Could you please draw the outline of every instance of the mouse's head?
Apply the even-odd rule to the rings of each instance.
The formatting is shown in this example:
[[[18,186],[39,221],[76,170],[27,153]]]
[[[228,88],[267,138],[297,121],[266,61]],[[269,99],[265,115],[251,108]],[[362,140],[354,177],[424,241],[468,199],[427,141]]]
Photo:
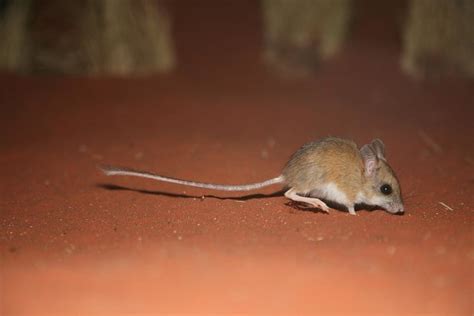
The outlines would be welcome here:
[[[385,156],[384,145],[382,141],[378,139],[375,139],[369,144],[364,145],[360,150],[364,165],[364,174],[366,180],[364,186],[364,194],[366,199],[365,203],[382,207],[390,213],[399,214],[403,213],[404,209],[399,182],[394,172],[387,162]]]

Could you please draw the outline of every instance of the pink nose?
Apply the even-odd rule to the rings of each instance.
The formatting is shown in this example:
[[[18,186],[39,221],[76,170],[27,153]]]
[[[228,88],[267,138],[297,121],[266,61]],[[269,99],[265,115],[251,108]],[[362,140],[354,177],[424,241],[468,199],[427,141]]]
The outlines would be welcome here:
[[[393,210],[394,210],[395,213],[399,213],[400,214],[404,213],[404,206],[402,205],[398,205],[400,206],[395,206]]]

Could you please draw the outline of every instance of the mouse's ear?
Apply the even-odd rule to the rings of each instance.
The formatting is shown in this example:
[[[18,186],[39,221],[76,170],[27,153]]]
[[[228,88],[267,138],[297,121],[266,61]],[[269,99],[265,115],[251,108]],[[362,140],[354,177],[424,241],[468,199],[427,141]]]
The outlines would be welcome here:
[[[378,162],[379,162],[378,158],[374,150],[371,145],[367,144],[360,149],[360,152],[364,163],[365,173],[366,176],[370,176],[374,175],[375,171],[378,166]]]
[[[371,144],[372,147],[377,157],[380,159],[386,160],[385,157],[385,146],[383,142],[379,139],[374,139]]]

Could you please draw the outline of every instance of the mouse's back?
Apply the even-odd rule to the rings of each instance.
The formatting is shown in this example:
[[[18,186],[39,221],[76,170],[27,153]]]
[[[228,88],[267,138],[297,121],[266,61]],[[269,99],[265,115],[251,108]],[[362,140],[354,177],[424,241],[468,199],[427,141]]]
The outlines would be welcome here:
[[[295,188],[296,191],[302,194],[309,193],[328,183],[337,183],[338,186],[347,186],[347,188],[340,187],[340,189],[352,191],[355,183],[361,185],[363,176],[363,162],[359,151],[356,144],[352,141],[339,138],[329,137],[318,141],[305,144],[290,158],[283,171],[283,176],[288,187]]]

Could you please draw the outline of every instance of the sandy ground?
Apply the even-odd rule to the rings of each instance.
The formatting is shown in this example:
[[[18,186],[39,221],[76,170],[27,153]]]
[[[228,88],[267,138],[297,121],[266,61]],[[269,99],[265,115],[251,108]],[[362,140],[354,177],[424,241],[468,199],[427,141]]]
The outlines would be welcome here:
[[[342,313],[472,315],[474,282],[473,267],[474,154],[473,129],[474,101],[473,82],[458,77],[418,83],[399,72],[397,47],[390,35],[383,43],[379,29],[362,24],[357,30],[367,37],[355,36],[343,53],[322,67],[314,78],[285,81],[266,71],[259,61],[258,11],[247,10],[251,2],[240,5],[222,5],[213,11],[190,6],[175,17],[179,21],[208,14],[197,29],[178,22],[175,31],[181,66],[174,75],[135,79],[91,79],[48,77],[21,77],[3,74],[0,78],[1,173],[0,230],[1,278],[0,315],[103,315],[177,313],[319,314]],[[328,214],[293,208],[280,193],[278,186],[246,194],[213,192],[134,178],[106,178],[95,167],[101,163],[124,165],[182,178],[221,183],[257,182],[278,175],[289,156],[304,142],[329,135],[349,137],[361,145],[378,136],[386,142],[388,159],[400,177],[407,213],[398,217],[379,210],[359,210],[357,217],[335,209]],[[221,44],[194,46],[192,39],[201,37]]]

